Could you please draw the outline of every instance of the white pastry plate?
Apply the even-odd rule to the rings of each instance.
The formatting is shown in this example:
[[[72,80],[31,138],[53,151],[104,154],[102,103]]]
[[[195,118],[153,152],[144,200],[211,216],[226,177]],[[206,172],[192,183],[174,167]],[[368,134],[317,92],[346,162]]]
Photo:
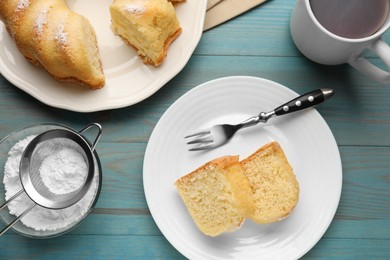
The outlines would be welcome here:
[[[143,175],[144,189],[150,211],[159,228],[170,243],[188,259],[297,259],[306,253],[319,241],[332,221],[338,206],[342,185],[342,168],[338,147],[331,131],[321,115],[313,108],[292,114],[270,119],[268,123],[244,129],[237,133],[229,143],[214,150],[203,152],[187,152],[188,147],[183,137],[190,133],[218,123],[237,123],[263,111],[270,111],[298,95],[290,89],[268,80],[251,77],[227,77],[207,82],[191,90],[175,102],[160,119],[151,136],[145,153]],[[238,231],[223,234],[214,238],[203,235],[194,224],[174,186],[174,182],[180,177],[190,172],[210,160],[225,155],[240,155],[241,160],[263,145],[273,140],[278,141],[284,150],[288,159],[294,170],[300,185],[300,198],[297,206],[289,217],[277,223],[260,225],[247,220]],[[330,101],[322,106],[330,105]]]
[[[67,2],[71,9],[87,17],[96,30],[106,78],[106,86],[100,90],[92,91],[82,86],[66,83],[60,83],[53,79],[47,72],[28,63],[19,52],[2,22],[0,22],[0,73],[17,87],[44,103],[51,106],[79,112],[89,112],[126,107],[142,101],[152,95],[183,69],[196,47],[202,35],[207,0],[190,0],[176,7],[176,11],[183,30],[181,35],[172,44],[169,50],[167,58],[161,66],[157,68],[143,64],[133,49],[125,44],[119,37],[114,35],[109,27],[111,23],[109,10],[110,0],[99,1],[93,0],[68,0]]]

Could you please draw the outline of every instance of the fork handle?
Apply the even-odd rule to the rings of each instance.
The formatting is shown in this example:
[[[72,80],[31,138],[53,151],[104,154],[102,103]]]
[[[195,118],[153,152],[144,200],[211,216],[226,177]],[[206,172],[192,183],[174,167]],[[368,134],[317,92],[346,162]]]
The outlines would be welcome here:
[[[319,104],[330,98],[334,93],[333,89],[323,88],[325,89],[318,89],[302,95],[278,107],[274,110],[274,114],[278,116],[302,110]]]

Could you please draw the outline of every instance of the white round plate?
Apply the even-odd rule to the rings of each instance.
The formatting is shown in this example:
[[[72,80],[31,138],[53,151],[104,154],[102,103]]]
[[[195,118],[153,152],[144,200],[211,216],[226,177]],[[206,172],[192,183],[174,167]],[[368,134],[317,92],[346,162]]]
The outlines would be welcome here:
[[[332,133],[324,120],[314,108],[295,113],[270,119],[268,123],[244,129],[238,132],[229,143],[216,149],[204,152],[188,152],[188,147],[183,137],[192,132],[220,123],[238,123],[263,111],[269,111],[297,96],[293,91],[279,84],[260,78],[238,76],[218,79],[203,84],[191,90],[175,102],[165,113],[156,126],[151,136],[145,153],[143,179],[146,198],[153,218],[164,235],[173,246],[187,258],[194,259],[296,259],[302,256],[316,244],[330,225],[338,206],[342,185],[342,168],[338,148]],[[270,141],[278,141],[284,150],[300,184],[300,199],[293,213],[287,218],[279,222],[265,225],[256,224],[248,219],[238,231],[223,234],[214,238],[203,235],[194,224],[174,186],[174,182],[180,177],[194,170],[208,161],[224,155],[240,155],[241,160]]]
[[[142,101],[153,94],[181,71],[188,61],[196,47],[202,35],[207,0],[191,0],[176,6],[176,13],[183,29],[182,33],[171,45],[166,59],[162,65],[157,68],[149,65],[144,65],[137,55],[135,50],[124,43],[119,37],[114,35],[110,28],[111,21],[109,7],[111,0],[98,1],[94,0],[68,0],[67,2],[71,9],[83,15],[89,19],[96,32],[106,80],[106,86],[99,90],[91,91],[85,87],[74,84],[57,82],[45,70],[36,67],[27,62],[17,49],[15,43],[0,21],[0,73],[17,87],[44,103],[51,106],[79,112],[89,112],[126,107]]]

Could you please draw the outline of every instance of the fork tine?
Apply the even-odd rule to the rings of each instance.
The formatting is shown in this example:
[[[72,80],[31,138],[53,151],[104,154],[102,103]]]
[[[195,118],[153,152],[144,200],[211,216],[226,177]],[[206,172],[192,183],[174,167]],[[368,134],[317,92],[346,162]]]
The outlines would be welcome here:
[[[207,138],[209,137],[205,137],[205,138],[196,139],[192,141],[186,143],[189,144],[206,144],[213,143],[213,140],[209,139]]]
[[[191,134],[184,137],[185,138],[189,138],[197,136],[205,135],[210,134],[210,131],[208,130],[204,130],[206,131],[203,131],[196,133]]]
[[[206,145],[200,146],[193,148],[192,148],[187,151],[199,151],[208,150],[214,147],[211,143],[210,145]]]

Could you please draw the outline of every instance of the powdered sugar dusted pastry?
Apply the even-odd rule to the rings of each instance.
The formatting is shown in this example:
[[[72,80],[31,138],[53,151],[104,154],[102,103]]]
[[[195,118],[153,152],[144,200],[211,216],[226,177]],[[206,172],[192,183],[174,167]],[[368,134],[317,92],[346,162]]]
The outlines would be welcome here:
[[[92,89],[103,88],[105,81],[98,47],[94,29],[86,18],[71,11],[64,0],[2,0],[0,3],[0,18],[4,23],[14,40],[18,48],[27,60],[36,65],[43,66],[56,80],[76,82],[86,85]]]
[[[110,7],[112,23],[112,30],[137,50],[139,55],[143,60],[145,64],[150,64],[156,66],[160,65],[164,60],[167,54],[170,43],[179,36],[182,30],[174,9],[173,4],[165,0],[114,0]]]

